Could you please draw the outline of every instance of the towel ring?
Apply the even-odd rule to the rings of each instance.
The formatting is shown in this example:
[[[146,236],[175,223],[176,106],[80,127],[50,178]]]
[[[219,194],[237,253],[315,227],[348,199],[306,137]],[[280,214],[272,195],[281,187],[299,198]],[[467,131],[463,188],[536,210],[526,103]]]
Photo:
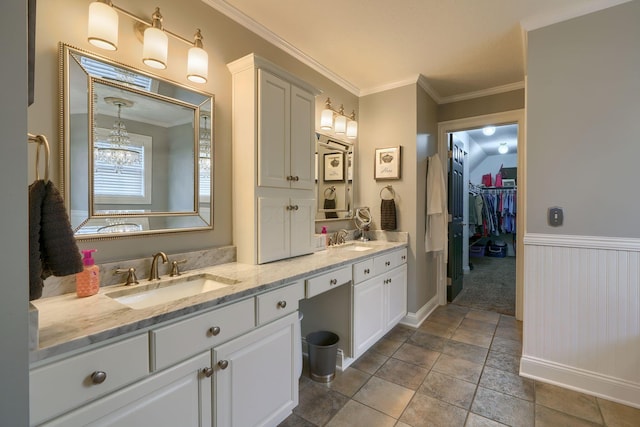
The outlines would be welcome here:
[[[333,186],[326,188],[324,191],[324,195],[325,199],[328,199],[328,197],[333,196],[330,200],[334,200],[335,198],[335,186]],[[329,194],[326,193],[329,192]]]
[[[36,180],[40,179],[38,168],[40,163],[39,159],[40,155],[40,147],[43,146],[45,158],[44,163],[44,181],[47,182],[49,181],[49,163],[50,149],[48,141],[44,135],[35,135],[28,133],[28,142],[34,142],[38,144],[36,151]]]
[[[395,199],[396,195],[396,194],[392,186],[393,185],[387,185],[380,190],[380,198],[384,200],[383,195],[384,190],[388,190],[391,195],[391,199]]]

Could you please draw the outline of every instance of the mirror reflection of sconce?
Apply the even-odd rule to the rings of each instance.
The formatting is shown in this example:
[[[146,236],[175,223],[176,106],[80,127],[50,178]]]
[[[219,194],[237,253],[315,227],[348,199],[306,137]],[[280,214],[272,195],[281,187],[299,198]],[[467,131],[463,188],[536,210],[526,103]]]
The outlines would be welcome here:
[[[208,123],[210,116],[208,113],[202,113],[201,116],[204,126],[199,129],[199,167],[200,173],[210,178],[211,168],[211,155],[212,151],[211,142],[211,132]]]
[[[163,28],[162,22],[163,18],[157,6],[152,16],[151,23],[116,5],[109,0],[96,0],[89,6],[88,31],[88,41],[95,46],[106,50],[117,51],[118,41],[118,11],[139,23],[134,27],[138,30],[143,30],[143,62],[152,68],[163,69],[167,68],[168,44],[167,34],[191,46],[188,52],[187,65],[187,79],[195,83],[206,83],[208,76],[208,53],[203,49],[202,34],[198,28],[192,41]]]
[[[352,111],[351,115],[347,117],[344,113],[344,108],[342,104],[338,110],[332,109],[330,98],[327,98],[324,109],[321,114],[321,122],[320,127],[324,130],[334,130],[336,134],[344,135],[345,133],[347,138],[354,139],[357,137],[358,124],[356,120],[355,111]]]

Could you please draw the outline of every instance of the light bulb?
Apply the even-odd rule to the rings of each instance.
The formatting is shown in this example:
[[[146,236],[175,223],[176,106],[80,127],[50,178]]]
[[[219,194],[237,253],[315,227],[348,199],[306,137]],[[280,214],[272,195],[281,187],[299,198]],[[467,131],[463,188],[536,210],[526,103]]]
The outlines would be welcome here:
[[[508,147],[506,143],[501,143],[498,148],[498,152],[501,154],[506,154],[508,151]]]
[[[485,136],[491,136],[495,133],[496,129],[495,126],[487,126],[483,128],[482,131]]]

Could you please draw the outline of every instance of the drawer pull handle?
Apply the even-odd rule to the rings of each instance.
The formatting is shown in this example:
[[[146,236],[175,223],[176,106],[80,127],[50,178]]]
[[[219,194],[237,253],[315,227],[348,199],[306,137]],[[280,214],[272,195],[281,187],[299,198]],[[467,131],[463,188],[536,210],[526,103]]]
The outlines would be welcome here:
[[[385,266],[390,266],[391,262],[390,264],[390,261],[386,261],[385,264]]]
[[[365,275],[366,274],[370,274],[370,268],[369,270],[368,268],[364,270]]]
[[[93,384],[101,384],[106,380],[107,376],[107,374],[103,371],[96,371],[91,374],[91,379]]]
[[[218,336],[221,331],[220,327],[216,326],[209,328],[208,331],[209,335],[214,336]]]
[[[206,377],[208,378],[212,376],[214,371],[213,370],[211,367],[206,367],[202,369],[202,374]]]
[[[401,258],[403,261],[406,260],[406,256],[404,255],[402,256],[401,257]]]
[[[219,365],[220,369],[224,369],[223,370],[227,368],[229,363],[227,360],[222,360],[218,362],[218,367]]]
[[[284,300],[280,300],[282,301],[278,301],[277,306],[278,308],[282,309],[286,308],[287,304],[288,303]]]
[[[329,285],[336,285],[337,283],[337,279],[333,278],[335,279],[331,279],[329,283],[331,284]]]

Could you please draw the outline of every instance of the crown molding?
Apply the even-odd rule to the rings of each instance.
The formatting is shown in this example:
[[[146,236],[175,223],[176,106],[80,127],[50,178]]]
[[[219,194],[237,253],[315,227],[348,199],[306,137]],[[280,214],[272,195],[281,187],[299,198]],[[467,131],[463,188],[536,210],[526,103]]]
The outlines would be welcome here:
[[[525,88],[524,80],[519,82],[517,82],[495,87],[467,93],[463,94],[454,95],[446,97],[442,97],[439,104],[443,104],[467,100],[477,98],[508,92]]]
[[[559,9],[551,13],[540,14],[524,19],[520,23],[521,27],[526,31],[531,31],[571,19],[602,10],[628,2],[633,0],[592,0]]]
[[[305,53],[277,35],[264,26],[223,0],[203,0],[201,1],[264,39],[331,80],[356,96],[360,96],[360,90],[354,85],[314,59]]]

